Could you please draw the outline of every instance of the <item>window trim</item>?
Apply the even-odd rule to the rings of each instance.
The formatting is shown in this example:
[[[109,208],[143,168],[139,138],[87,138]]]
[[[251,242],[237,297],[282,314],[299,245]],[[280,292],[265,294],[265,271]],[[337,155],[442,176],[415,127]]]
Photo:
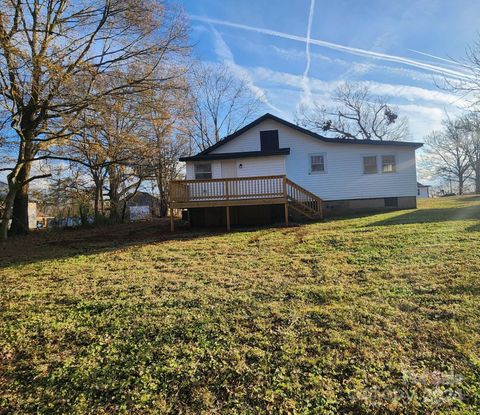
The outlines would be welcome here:
[[[383,154],[379,157],[381,157],[381,173],[384,174],[388,174],[397,173],[397,158],[396,154]],[[393,163],[393,170],[391,171],[384,171],[384,163],[383,158],[386,157],[393,157],[394,162]]]
[[[212,163],[200,162],[202,163],[194,163],[193,168],[194,166],[193,171],[195,179],[196,180],[208,180],[213,179],[213,172]],[[210,177],[208,178],[198,178],[197,175],[197,166],[200,166],[198,165],[210,166]],[[200,174],[209,174],[206,172],[200,172]]]
[[[362,170],[364,175],[372,175],[377,174],[379,173],[378,164],[378,155],[376,154],[364,154],[366,155],[362,155]],[[375,159],[376,172],[366,172],[365,169],[365,158],[372,158],[374,157]]]
[[[309,163],[309,174],[326,174],[327,172],[327,160],[326,153],[324,152],[320,153],[311,153],[308,155]],[[314,157],[315,156],[322,156],[323,158],[323,163],[324,169],[320,171],[313,171],[312,168],[312,157]]]

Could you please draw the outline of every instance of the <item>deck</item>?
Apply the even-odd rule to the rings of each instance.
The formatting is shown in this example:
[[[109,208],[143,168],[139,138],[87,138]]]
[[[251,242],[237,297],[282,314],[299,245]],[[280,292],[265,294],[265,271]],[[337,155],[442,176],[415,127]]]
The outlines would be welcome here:
[[[227,229],[230,228],[230,216],[229,207],[236,206],[279,204],[285,205],[285,221],[288,225],[288,211],[289,207],[312,219],[322,217],[321,199],[312,193],[296,184],[283,175],[212,179],[194,180],[179,180],[171,182],[169,199],[171,222],[173,231],[173,209],[179,209],[217,207],[225,207],[227,211]]]

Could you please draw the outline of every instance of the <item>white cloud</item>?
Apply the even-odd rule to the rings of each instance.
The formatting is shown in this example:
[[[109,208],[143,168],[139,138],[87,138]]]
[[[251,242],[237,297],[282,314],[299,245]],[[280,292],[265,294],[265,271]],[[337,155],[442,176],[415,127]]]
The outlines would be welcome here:
[[[418,100],[431,102],[440,105],[451,105],[461,107],[469,103],[455,95],[445,92],[412,86],[408,85],[383,83],[371,81],[358,81],[359,84],[369,86],[373,93],[377,95],[395,98],[413,102]],[[282,72],[274,71],[264,67],[256,67],[249,70],[251,74],[258,82],[263,82],[271,84],[278,84],[299,89],[302,89],[302,77],[298,75]],[[323,81],[319,79],[310,77],[310,84],[313,92],[322,93],[330,93],[336,88],[344,82],[340,80],[330,81]]]
[[[418,105],[414,104],[407,104],[403,105],[397,105],[400,113],[408,118],[410,131],[411,131],[414,141],[423,141],[424,137],[434,130],[441,128],[442,121],[445,117],[446,113],[444,109],[436,107]]]
[[[361,75],[367,72],[380,72],[384,74],[387,73],[399,77],[407,78],[416,81],[428,82],[433,84],[437,81],[443,80],[443,76],[437,75],[403,67],[398,67],[383,65],[371,62],[367,63],[358,61],[351,61],[338,58],[333,58],[320,53],[311,51],[310,53],[312,61],[325,62],[337,65],[343,67],[352,68],[352,72],[356,75]],[[292,48],[281,48],[271,44],[268,49],[284,59],[294,61],[305,58],[305,51]]]
[[[373,59],[386,61],[414,67],[435,73],[445,75],[464,80],[469,80],[472,78],[470,74],[464,71],[460,64],[457,69],[453,69],[400,56],[351,47],[317,39],[307,39],[306,37],[294,35],[278,31],[250,26],[196,15],[190,15],[190,19],[208,23],[226,26],[282,38],[302,42],[307,42],[311,44],[359,56],[368,57]]]
[[[457,96],[441,91],[403,85],[399,85],[367,81],[359,81],[360,84],[368,85],[374,94],[384,96],[398,108],[401,115],[408,117],[412,139],[420,141],[433,130],[441,127],[441,122],[448,112],[454,116],[461,111],[461,106]],[[248,69],[252,78],[258,84],[269,90],[272,96],[281,97],[283,92],[286,96],[291,95],[291,91],[302,91],[302,77],[298,75],[275,71],[262,67],[256,67]],[[312,99],[322,104],[328,105],[331,101],[331,93],[340,85],[342,81],[324,81],[310,77],[310,81],[312,93]]]
[[[232,52],[218,31],[212,28],[212,31],[214,35],[214,44],[215,52],[217,55],[236,77],[243,80],[252,93],[264,104],[276,112],[282,113],[282,111],[273,105],[270,102],[265,91],[257,86],[254,82],[249,71],[241,66],[235,63],[234,57]]]

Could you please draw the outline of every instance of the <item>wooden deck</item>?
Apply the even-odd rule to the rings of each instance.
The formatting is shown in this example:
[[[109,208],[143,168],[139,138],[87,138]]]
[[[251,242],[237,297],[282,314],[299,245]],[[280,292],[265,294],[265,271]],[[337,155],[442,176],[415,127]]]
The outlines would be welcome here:
[[[172,181],[170,185],[170,202],[171,225],[173,231],[173,209],[182,209],[208,207],[225,207],[227,212],[227,228],[230,229],[230,207],[235,206],[284,204],[285,208],[285,221],[288,225],[288,207],[292,208],[298,212],[312,219],[322,217],[321,199],[312,193],[296,184],[283,175],[215,179],[193,180],[182,180]]]

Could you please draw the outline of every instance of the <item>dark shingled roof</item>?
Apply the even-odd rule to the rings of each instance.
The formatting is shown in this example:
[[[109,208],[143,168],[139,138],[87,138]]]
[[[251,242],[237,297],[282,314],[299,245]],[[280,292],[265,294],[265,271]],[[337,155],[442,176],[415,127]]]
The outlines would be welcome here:
[[[269,156],[282,155],[286,155],[290,154],[290,148],[283,148],[273,151],[257,151],[243,152],[225,153],[203,154],[198,154],[194,156],[180,158],[180,161],[188,161],[209,160],[228,159],[241,158],[256,157],[263,156],[261,157]]]
[[[354,139],[330,138],[326,137],[285,120],[269,113],[266,113],[249,124],[238,130],[234,133],[224,138],[208,148],[194,156],[188,157],[182,157],[180,161],[208,160],[221,159],[225,159],[227,154],[229,158],[244,157],[250,157],[270,155],[275,155],[260,152],[228,153],[219,154],[214,158],[204,158],[214,150],[234,139],[255,126],[266,120],[272,120],[326,143],[358,145],[382,145],[402,147],[412,147],[416,149],[422,147],[423,143],[416,142],[394,141],[390,141]],[[281,153],[285,155],[290,153]],[[288,149],[279,149],[282,150],[290,150]]]

